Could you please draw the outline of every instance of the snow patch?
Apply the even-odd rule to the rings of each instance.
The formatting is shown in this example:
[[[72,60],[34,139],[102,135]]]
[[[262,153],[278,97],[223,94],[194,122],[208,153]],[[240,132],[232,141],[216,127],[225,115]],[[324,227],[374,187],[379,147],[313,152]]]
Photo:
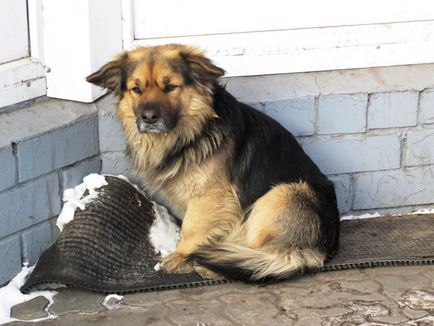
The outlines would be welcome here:
[[[161,268],[161,263],[157,263],[154,267],[154,269],[155,271],[159,271]]]
[[[369,213],[358,215],[345,215],[341,217],[341,220],[345,220],[362,219],[371,218],[383,216],[380,213],[376,212],[374,213]]]
[[[37,322],[55,318],[58,316],[53,315],[49,310],[54,302],[53,297],[59,292],[55,291],[37,291],[26,294],[21,293],[20,289],[24,284],[28,276],[32,271],[34,267],[23,266],[22,270],[5,286],[0,289],[0,324],[3,324],[15,321],[28,322]],[[29,301],[40,296],[45,297],[49,303],[44,309],[47,314],[46,317],[29,320],[21,320],[11,317],[11,310],[15,305]]]
[[[390,214],[383,214],[383,215],[378,212],[373,213],[369,213],[358,215],[352,215],[350,214],[341,216],[341,221],[344,220],[362,219],[378,217],[383,216],[387,216],[385,215],[391,216],[412,215],[434,214],[434,208],[424,208],[412,212],[404,214],[400,213]]]
[[[61,233],[63,230],[65,225],[72,221],[74,219],[74,215],[77,208],[84,210],[87,204],[97,198],[98,194],[96,190],[108,184],[103,176],[95,173],[93,173],[83,178],[83,183],[76,186],[76,187],[67,189],[64,191],[62,200],[65,202],[61,212],[58,217],[56,224]],[[87,190],[89,194],[87,196],[83,197],[86,191]]]
[[[153,201],[153,207],[155,214],[155,219],[149,231],[149,239],[156,253],[160,253],[162,257],[167,256],[175,250],[177,242],[180,238],[180,230],[179,226],[175,223],[175,218],[171,216],[166,208],[157,204]]]
[[[111,310],[120,308],[122,304],[122,300],[125,298],[121,295],[114,294],[111,294],[107,295],[102,303],[102,304],[107,310]]]

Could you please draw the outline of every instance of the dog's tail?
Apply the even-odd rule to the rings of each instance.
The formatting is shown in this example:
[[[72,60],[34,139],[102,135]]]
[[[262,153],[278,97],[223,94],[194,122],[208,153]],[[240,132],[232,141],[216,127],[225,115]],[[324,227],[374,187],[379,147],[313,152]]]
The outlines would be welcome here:
[[[294,275],[303,273],[307,269],[318,268],[323,266],[325,254],[318,250],[312,249],[289,249],[284,251],[276,252],[269,248],[252,249],[235,243],[227,242],[218,243],[214,242],[197,249],[194,253],[189,256],[189,260],[204,266],[217,273],[229,279],[235,280],[252,281],[257,281],[271,279],[283,279]]]

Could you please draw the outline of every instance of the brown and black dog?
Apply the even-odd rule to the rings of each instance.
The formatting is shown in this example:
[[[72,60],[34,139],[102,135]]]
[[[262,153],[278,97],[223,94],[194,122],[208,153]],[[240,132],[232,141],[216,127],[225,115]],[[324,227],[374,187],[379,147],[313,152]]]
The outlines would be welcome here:
[[[167,206],[172,213],[182,220],[182,237],[175,252],[163,259],[163,267],[170,272],[187,272],[194,269],[206,277],[222,275],[232,279],[255,280],[274,278],[285,278],[307,269],[320,267],[337,249],[339,233],[339,220],[334,186],[303,151],[291,133],[274,120],[247,105],[239,102],[218,83],[218,78],[224,75],[224,70],[216,66],[198,49],[181,45],[171,44],[166,46],[143,47],[121,54],[87,77],[87,81],[116,92],[119,99],[117,112],[124,129],[136,173],[144,181],[145,189],[155,200]]]

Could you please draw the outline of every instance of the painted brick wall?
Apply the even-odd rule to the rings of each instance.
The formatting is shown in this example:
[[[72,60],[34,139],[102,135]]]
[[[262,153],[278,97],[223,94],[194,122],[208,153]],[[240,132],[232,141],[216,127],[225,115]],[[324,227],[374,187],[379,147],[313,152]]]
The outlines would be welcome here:
[[[46,100],[17,111],[0,114],[0,284],[6,282],[20,270],[23,262],[35,263],[41,252],[50,246],[56,238],[58,233],[55,220],[61,209],[61,198],[63,190],[79,183],[86,174],[100,171],[100,167],[97,111],[95,106],[55,100]]]

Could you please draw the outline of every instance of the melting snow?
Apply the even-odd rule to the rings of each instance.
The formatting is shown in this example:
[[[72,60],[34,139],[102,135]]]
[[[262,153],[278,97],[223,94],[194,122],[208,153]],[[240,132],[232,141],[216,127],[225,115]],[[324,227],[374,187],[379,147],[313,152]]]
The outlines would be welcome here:
[[[152,245],[156,253],[160,253],[163,257],[168,255],[174,251],[176,247],[177,242],[180,237],[180,228],[176,223],[174,217],[171,216],[166,208],[155,203],[153,203],[153,206],[155,214],[155,219],[149,231],[149,238]]]
[[[341,220],[345,220],[362,219],[384,216],[378,212],[374,212],[376,213],[369,213],[358,215],[352,215],[350,214],[341,216]],[[403,215],[416,215],[430,214],[434,214],[434,208],[423,208]],[[389,214],[387,215],[396,216],[400,216],[404,214],[401,213],[397,213],[395,214]]]
[[[111,294],[107,295],[102,303],[102,304],[107,310],[111,310],[120,308],[121,307],[121,303],[124,297],[120,295],[114,294]]]
[[[95,173],[84,177],[82,185],[80,184],[73,188],[67,189],[64,192],[62,200],[65,202],[61,212],[58,217],[56,224],[61,233],[63,230],[64,226],[70,222],[74,219],[74,215],[77,208],[84,210],[86,204],[97,198],[98,194],[96,190],[108,184],[103,176]],[[84,194],[87,189],[89,194],[83,198]]]
[[[57,316],[53,315],[49,310],[54,302],[53,297],[59,292],[55,291],[37,291],[26,294],[21,293],[20,289],[24,284],[28,276],[34,268],[32,267],[23,266],[22,270],[5,286],[0,289],[0,324],[16,321],[29,322],[36,322],[44,320],[56,318]],[[47,314],[46,317],[30,320],[21,320],[11,317],[11,310],[15,305],[29,301],[40,296],[45,297],[49,303],[44,309]]]

